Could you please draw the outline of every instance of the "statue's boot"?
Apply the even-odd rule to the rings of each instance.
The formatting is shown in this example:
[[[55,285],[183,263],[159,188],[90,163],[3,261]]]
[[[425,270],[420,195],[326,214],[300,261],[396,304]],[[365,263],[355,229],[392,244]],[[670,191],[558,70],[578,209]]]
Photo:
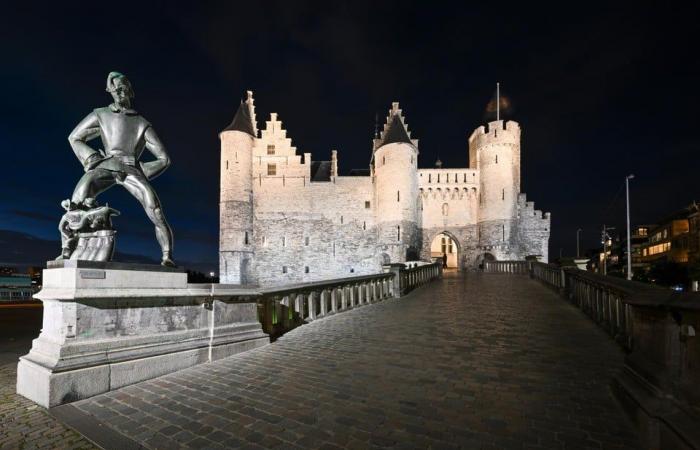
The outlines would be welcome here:
[[[171,258],[170,252],[164,252],[162,258],[161,265],[169,267],[177,267],[173,260]]]

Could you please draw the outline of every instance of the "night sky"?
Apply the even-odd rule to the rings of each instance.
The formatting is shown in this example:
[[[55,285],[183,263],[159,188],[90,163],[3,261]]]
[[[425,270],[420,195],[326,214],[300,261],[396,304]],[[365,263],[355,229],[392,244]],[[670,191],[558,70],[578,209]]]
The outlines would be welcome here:
[[[420,139],[420,167],[432,167],[438,155],[446,167],[467,167],[468,135],[488,120],[486,109],[498,80],[514,108],[506,115],[522,125],[522,189],[539,209],[552,212],[551,257],[575,253],[575,230],[581,226],[583,248],[597,246],[602,223],[624,226],[624,176],[634,172],[631,191],[633,223],[652,222],[700,198],[697,112],[699,71],[696,15],[691,11],[639,2],[617,9],[583,2],[539,9],[526,1],[513,8],[504,2],[474,3],[409,2],[315,3],[265,1],[240,3],[94,2],[69,5],[64,2],[5,7],[0,18],[1,81],[0,140],[3,161],[0,185],[0,230],[17,230],[45,239],[56,239],[61,199],[68,198],[83,172],[66,139],[73,127],[93,109],[112,102],[104,87],[107,72],[119,70],[131,79],[136,94],[135,106],[154,126],[170,153],[173,166],[153,182],[175,233],[175,259],[209,263],[216,269],[218,238],[219,131],[229,123],[245,90],[254,89],[259,127],[271,112],[277,112],[299,152],[311,152],[314,159],[329,160],[331,148],[339,151],[341,174],[369,165],[375,114],[384,119],[392,101],[400,101],[413,137]],[[152,227],[137,202],[118,185],[98,198],[123,212],[116,220],[118,250],[160,258]]]

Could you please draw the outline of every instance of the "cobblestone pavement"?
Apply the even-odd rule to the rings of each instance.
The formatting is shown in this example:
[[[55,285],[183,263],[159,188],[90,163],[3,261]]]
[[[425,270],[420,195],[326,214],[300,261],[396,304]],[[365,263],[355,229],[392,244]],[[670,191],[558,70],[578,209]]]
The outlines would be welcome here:
[[[401,299],[391,300],[337,315],[297,328],[271,345],[210,364],[198,366],[76,403],[78,408],[149,448],[322,448],[422,448],[441,449],[464,448],[639,448],[638,440],[609,391],[610,378],[622,367],[623,355],[614,342],[581,313],[550,290],[525,277],[494,274],[447,274],[445,278],[422,288]]]
[[[96,448],[77,433],[67,428],[50,416],[47,411],[15,393],[16,368],[17,362],[0,365],[0,449],[34,449],[38,448],[57,449],[90,449]]]

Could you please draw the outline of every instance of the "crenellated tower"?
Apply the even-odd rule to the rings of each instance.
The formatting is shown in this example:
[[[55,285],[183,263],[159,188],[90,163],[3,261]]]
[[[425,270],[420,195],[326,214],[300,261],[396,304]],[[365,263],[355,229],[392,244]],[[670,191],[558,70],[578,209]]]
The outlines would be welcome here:
[[[418,140],[411,138],[398,102],[393,102],[381,135],[373,140],[373,150],[372,171],[375,183],[375,211],[378,228],[378,253],[388,255],[391,262],[402,262],[416,257],[420,247],[420,218],[417,174]]]
[[[226,284],[247,284],[255,281],[252,272],[252,266],[254,254],[253,235],[252,152],[257,133],[254,102],[252,91],[247,91],[246,99],[242,101],[231,123],[219,135],[221,143],[220,192],[220,282]]]
[[[481,126],[472,133],[469,139],[469,155],[470,167],[475,168],[479,171],[478,206],[477,211],[477,235],[479,248],[489,251],[499,259],[515,258],[517,250],[515,243],[517,239],[517,216],[518,196],[520,192],[520,142],[521,130],[517,122],[497,120],[489,123],[487,128]]]

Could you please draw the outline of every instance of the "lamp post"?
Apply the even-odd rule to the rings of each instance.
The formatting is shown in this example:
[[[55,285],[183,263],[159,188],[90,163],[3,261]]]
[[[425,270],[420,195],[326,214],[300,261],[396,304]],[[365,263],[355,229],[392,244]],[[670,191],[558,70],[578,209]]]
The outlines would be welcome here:
[[[629,190],[629,180],[634,178],[634,174],[629,174],[631,175],[626,176],[626,209],[627,231],[627,279],[630,280],[632,279],[632,258],[631,251],[630,228],[630,213]]]
[[[576,254],[577,258],[580,258],[580,232],[583,230],[580,228],[578,228],[576,232]]]

